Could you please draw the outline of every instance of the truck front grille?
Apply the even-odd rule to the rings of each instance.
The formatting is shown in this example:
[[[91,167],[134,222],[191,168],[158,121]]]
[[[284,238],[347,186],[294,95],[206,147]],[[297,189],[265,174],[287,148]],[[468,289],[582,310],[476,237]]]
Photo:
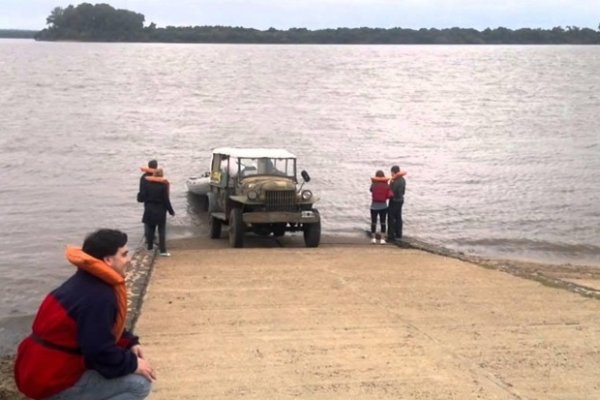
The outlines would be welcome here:
[[[296,194],[294,190],[288,190],[284,191],[266,191],[266,211],[295,211],[296,207]]]

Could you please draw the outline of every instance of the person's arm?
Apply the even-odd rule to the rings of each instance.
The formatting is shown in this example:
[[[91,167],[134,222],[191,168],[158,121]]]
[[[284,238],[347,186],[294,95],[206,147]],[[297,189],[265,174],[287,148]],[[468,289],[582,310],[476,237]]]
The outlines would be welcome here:
[[[146,200],[146,179],[145,181],[146,174],[144,174],[140,179],[139,190],[137,196],[137,201],[141,203],[145,202]]]
[[[107,379],[123,376],[133,373],[138,369],[138,358],[132,351],[118,346],[112,332],[116,314],[115,298],[104,298],[100,295],[99,298],[90,298],[82,305],[77,322],[78,326],[78,341],[82,351],[86,368],[95,370]]]
[[[164,190],[164,203],[170,215],[174,217],[175,213],[173,209],[170,201],[169,190],[169,186],[167,183],[166,190]]]

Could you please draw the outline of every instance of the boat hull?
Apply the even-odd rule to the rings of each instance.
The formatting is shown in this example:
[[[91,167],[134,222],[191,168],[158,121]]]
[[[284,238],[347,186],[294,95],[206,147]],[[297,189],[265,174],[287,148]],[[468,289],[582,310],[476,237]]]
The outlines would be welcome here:
[[[204,176],[196,176],[187,178],[186,185],[188,192],[198,195],[206,195],[209,190],[210,177]]]

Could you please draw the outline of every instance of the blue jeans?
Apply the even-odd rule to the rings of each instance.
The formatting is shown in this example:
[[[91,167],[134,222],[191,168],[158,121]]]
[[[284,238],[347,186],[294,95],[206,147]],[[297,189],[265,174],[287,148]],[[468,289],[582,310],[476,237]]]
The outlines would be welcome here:
[[[130,374],[122,377],[111,379],[107,379],[101,376],[97,371],[91,370],[87,370],[75,385],[47,399],[48,400],[105,400],[140,400],[144,399],[149,395],[151,388],[151,382],[144,377],[138,374]]]

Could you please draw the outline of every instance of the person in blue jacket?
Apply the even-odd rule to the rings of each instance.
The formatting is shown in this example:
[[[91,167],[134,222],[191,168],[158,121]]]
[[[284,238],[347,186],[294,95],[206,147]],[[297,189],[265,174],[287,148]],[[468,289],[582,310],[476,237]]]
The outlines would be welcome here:
[[[146,398],[156,377],[153,368],[145,358],[138,337],[124,329],[127,313],[127,291],[125,285],[125,273],[130,260],[127,245],[127,235],[121,231],[109,229],[100,229],[86,237],[82,247],[67,247],[66,254],[67,260],[77,268],[74,274],[44,299],[33,322],[31,334],[20,343],[16,357],[14,373],[17,386],[22,393],[33,399],[67,400],[84,399],[90,400],[119,399],[140,400]]]

